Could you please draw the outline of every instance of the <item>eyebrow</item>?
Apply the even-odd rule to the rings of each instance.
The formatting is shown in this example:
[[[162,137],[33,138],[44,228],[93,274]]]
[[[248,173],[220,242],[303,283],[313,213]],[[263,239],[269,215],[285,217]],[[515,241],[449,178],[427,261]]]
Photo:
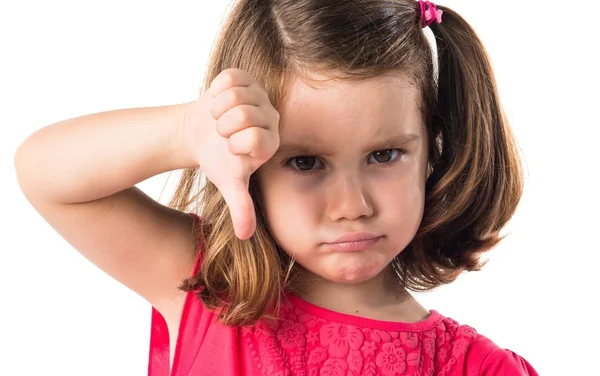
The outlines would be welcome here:
[[[333,154],[328,150],[328,144],[318,140],[306,140],[281,144],[275,155],[318,155],[329,156]],[[402,134],[389,137],[375,137],[368,145],[365,149],[365,151],[369,151],[380,150],[397,147],[406,147],[414,143],[421,138],[421,134],[411,134]]]

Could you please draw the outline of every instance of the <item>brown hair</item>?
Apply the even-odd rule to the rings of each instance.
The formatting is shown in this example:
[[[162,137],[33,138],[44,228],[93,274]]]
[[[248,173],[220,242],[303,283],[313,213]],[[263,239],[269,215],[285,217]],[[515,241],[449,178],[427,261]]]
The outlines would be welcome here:
[[[478,270],[484,265],[479,256],[503,239],[498,233],[513,215],[522,193],[521,165],[515,141],[502,111],[491,66],[483,46],[474,31],[461,16],[447,7],[438,6],[443,12],[443,23],[431,25],[437,46],[438,81],[435,75],[431,48],[420,25],[419,2],[410,0],[240,0],[232,8],[212,53],[204,84],[205,89],[221,71],[232,67],[246,70],[262,85],[274,106],[278,107],[290,82],[295,78],[311,81],[311,73],[320,73],[341,80],[359,80],[393,72],[404,72],[421,92],[421,109],[429,140],[429,176],[426,182],[425,212],[420,228],[412,241],[392,262],[403,287],[413,290],[426,290],[454,281],[462,271]],[[206,306],[212,309],[220,308],[219,316],[224,325],[248,325],[278,309],[283,288],[294,290],[293,261],[279,248],[270,234],[262,211],[260,194],[255,180],[251,179],[249,191],[256,205],[257,227],[255,234],[245,242],[235,236],[228,209],[217,188],[196,169],[185,170],[169,206],[186,212],[193,205],[202,218],[198,232],[203,239],[201,268],[197,274],[182,284],[184,291],[195,291]]]

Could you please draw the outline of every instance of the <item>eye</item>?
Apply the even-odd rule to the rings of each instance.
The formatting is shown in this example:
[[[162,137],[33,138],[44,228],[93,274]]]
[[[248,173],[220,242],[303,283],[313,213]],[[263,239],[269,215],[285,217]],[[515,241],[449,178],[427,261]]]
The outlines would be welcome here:
[[[296,170],[297,172],[308,171],[312,170],[319,162],[317,158],[313,156],[300,156],[298,157],[294,157],[289,160],[288,164],[292,166],[293,170]]]
[[[369,157],[369,163],[376,163],[374,164],[383,163],[389,163],[395,161],[401,153],[401,150],[397,149],[385,149],[383,150],[379,150],[372,153]]]

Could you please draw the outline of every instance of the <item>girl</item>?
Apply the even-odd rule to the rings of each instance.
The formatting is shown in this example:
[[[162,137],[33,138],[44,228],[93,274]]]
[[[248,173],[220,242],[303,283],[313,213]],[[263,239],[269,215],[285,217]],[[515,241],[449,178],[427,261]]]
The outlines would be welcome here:
[[[469,25],[454,11],[428,2],[407,0],[239,0],[233,8],[213,53],[203,93],[193,102],[172,106],[119,110],[67,120],[39,130],[22,143],[14,157],[20,186],[33,207],[69,242],[96,265],[153,304],[149,375],[536,375],[534,369],[519,355],[499,347],[476,331],[417,303],[408,290],[427,290],[454,281],[462,272],[481,269],[480,255],[500,242],[499,232],[514,213],[522,192],[521,168],[513,137],[502,113],[491,68],[481,43]],[[170,206],[164,207],[141,192],[135,184],[159,173],[186,169]],[[430,26],[437,43],[436,64],[422,29]]]

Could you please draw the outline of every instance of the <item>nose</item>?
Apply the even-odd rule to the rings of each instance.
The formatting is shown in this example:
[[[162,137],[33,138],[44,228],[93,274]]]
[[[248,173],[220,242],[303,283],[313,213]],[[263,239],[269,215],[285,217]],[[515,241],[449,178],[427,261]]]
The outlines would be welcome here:
[[[352,176],[338,176],[332,181],[328,188],[328,196],[327,215],[329,219],[334,222],[342,220],[356,220],[361,218],[365,219],[371,217],[374,212],[373,204],[367,188],[367,184],[360,179],[356,174]]]

